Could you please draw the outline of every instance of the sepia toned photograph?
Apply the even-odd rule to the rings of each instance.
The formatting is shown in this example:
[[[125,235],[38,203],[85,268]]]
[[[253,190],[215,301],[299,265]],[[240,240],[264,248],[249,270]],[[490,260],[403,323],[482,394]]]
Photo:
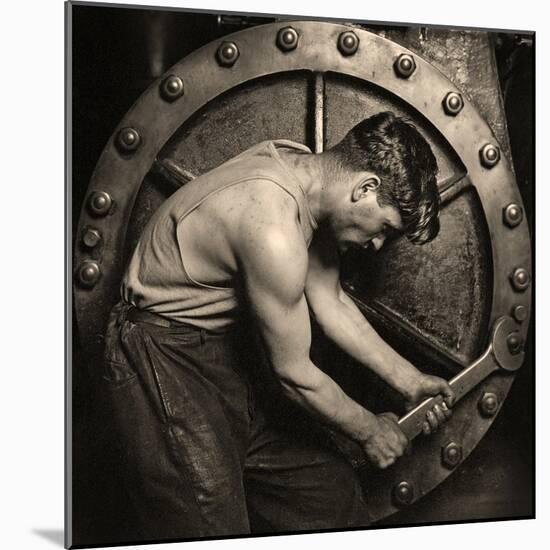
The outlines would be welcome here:
[[[70,308],[67,369],[66,548],[372,529],[535,517],[534,358],[534,83],[535,33],[528,30],[478,29],[449,26],[372,22],[341,19],[72,2],[65,3],[67,82],[67,226],[72,279],[66,292]]]

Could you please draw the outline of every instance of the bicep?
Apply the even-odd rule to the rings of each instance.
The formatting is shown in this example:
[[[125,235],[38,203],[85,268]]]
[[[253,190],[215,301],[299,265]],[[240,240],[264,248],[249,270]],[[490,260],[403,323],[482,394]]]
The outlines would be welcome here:
[[[304,245],[280,231],[269,231],[260,232],[249,240],[241,260],[245,291],[248,302],[266,346],[266,351],[275,370],[282,376],[289,373],[294,367],[308,361],[311,341],[311,333],[308,309],[304,294],[304,287],[307,268],[307,251]]]

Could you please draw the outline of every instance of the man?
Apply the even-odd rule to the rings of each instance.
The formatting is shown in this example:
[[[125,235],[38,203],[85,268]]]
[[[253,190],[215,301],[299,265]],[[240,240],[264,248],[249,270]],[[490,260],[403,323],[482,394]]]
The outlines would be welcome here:
[[[447,419],[454,395],[448,384],[440,378],[423,375],[379,337],[340,286],[338,256],[351,246],[380,249],[390,232],[403,232],[411,241],[422,244],[437,235],[439,199],[436,184],[437,163],[428,144],[410,123],[389,113],[380,113],[360,123],[335,147],[317,156],[304,146],[285,140],[262,142],[183,187],[160,207],[144,230],[122,282],[122,302],[115,307],[107,333],[105,391],[112,408],[112,423],[137,517],[136,534],[148,539],[362,526],[369,522],[360,485],[352,466],[325,445],[316,425],[324,424],[357,442],[374,465],[386,469],[403,453],[408,442],[392,414],[374,415],[351,399],[310,360],[310,311],[328,337],[400,392],[410,406],[429,395],[444,394],[446,403],[429,412],[423,429],[427,435]],[[250,354],[255,333],[260,337],[270,369],[264,370],[258,355]]]

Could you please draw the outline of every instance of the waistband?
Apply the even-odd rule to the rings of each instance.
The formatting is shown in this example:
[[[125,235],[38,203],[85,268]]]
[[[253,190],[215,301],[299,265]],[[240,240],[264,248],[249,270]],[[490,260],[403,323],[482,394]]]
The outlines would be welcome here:
[[[127,320],[134,323],[144,323],[168,329],[177,329],[179,333],[195,333],[203,335],[219,335],[232,333],[236,331],[236,327],[230,326],[223,330],[215,331],[209,331],[203,328],[172,320],[159,314],[137,308],[129,303],[121,302],[115,306],[118,310],[118,323],[120,324]]]

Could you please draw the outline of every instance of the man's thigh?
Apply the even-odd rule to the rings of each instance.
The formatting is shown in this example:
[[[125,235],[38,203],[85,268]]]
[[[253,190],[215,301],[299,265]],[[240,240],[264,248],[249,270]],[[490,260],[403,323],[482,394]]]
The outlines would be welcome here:
[[[108,347],[103,395],[108,407],[110,417],[105,429],[109,431],[114,447],[113,460],[119,463],[133,506],[137,513],[135,531],[145,539],[241,534],[249,532],[245,498],[242,486],[243,449],[246,444],[245,434],[249,413],[247,406],[248,389],[216,360],[222,356],[221,351],[213,349],[214,341],[172,331],[124,321],[119,330],[112,326],[108,336]],[[221,380],[228,387],[220,388]],[[230,396],[231,404],[224,397]]]
[[[268,427],[262,419],[263,428],[258,428],[250,448],[246,464],[244,480],[251,530],[255,533],[360,527],[369,525],[368,513],[359,478],[349,462],[340,455],[323,446],[321,442],[302,430],[308,425],[301,422],[291,430]]]

